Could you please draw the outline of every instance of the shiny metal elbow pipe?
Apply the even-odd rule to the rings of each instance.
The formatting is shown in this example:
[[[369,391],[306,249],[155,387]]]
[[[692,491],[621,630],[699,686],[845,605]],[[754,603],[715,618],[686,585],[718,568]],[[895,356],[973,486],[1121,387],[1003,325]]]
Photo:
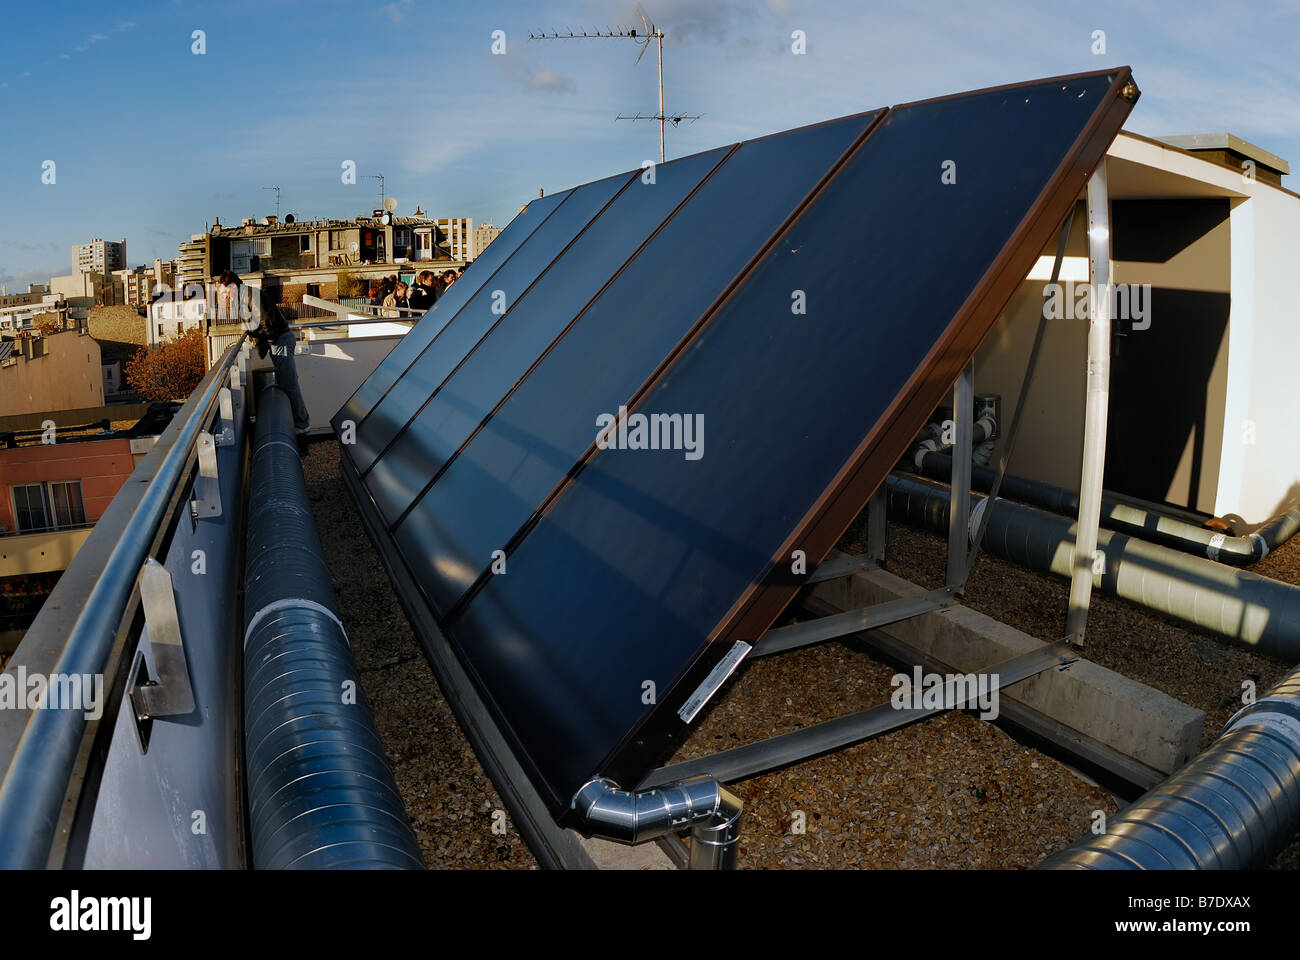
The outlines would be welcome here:
[[[578,829],[586,835],[632,844],[688,829],[692,830],[690,868],[695,869],[729,869],[734,867],[743,802],[711,777],[698,776],[640,792],[624,791],[607,778],[593,778],[576,793],[571,804],[579,819]]]

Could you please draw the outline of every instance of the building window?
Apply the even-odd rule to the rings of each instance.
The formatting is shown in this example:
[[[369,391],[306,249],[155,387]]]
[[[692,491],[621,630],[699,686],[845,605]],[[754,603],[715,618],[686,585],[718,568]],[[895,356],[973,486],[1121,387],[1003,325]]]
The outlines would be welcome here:
[[[306,286],[306,295],[319,298],[320,296],[320,283],[308,283]]]
[[[343,231],[330,231],[329,238],[329,248],[332,250],[341,250],[343,247]]]
[[[312,239],[310,235],[302,235],[300,238],[300,252],[310,252],[312,248],[312,244],[311,243]]]
[[[50,518],[46,502],[43,484],[27,484],[12,486],[14,514],[18,533],[31,533],[44,531],[51,528]]]
[[[164,324],[158,322],[157,329],[157,339],[161,341],[164,337]]]
[[[80,480],[79,481],[51,482],[48,486],[56,527],[60,529],[85,525],[86,520]]]

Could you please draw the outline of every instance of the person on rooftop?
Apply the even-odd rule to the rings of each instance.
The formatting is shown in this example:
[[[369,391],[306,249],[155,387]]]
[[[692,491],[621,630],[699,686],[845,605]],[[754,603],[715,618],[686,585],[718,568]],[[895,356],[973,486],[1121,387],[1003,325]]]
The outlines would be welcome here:
[[[383,304],[383,308],[409,308],[409,301],[407,295],[407,285],[404,281],[398,280],[392,293],[385,297]],[[399,317],[402,313],[397,309],[385,309],[383,315],[387,317]]]
[[[433,306],[437,297],[437,292],[434,281],[434,275],[432,271],[427,269],[419,272],[416,278],[416,282],[409,294],[409,304],[412,309],[427,310]]]
[[[298,433],[306,433],[310,425],[310,416],[303,397],[296,369],[295,357],[297,338],[295,333],[289,326],[278,306],[264,287],[257,291],[257,296],[241,295],[241,281],[237,274],[226,270],[218,281],[223,286],[233,286],[236,291],[234,301],[241,305],[247,304],[249,316],[243,317],[243,325],[257,345],[259,357],[265,358],[269,352],[275,371],[276,385],[284,391],[290,401],[295,427]]]

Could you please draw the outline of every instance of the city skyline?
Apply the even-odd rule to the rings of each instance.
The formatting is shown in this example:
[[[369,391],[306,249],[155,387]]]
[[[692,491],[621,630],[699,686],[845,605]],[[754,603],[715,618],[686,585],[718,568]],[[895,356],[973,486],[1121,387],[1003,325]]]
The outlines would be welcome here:
[[[0,160],[0,281],[14,291],[65,272],[71,247],[94,237],[127,237],[132,265],[176,257],[178,243],[211,224],[275,212],[274,185],[282,188],[281,213],[306,217],[354,217],[379,205],[378,173],[404,214],[419,205],[432,216],[466,216],[504,226],[528,199],[658,158],[655,123],[615,123],[614,115],[656,111],[653,54],[638,63],[633,42],[528,42],[528,32],[640,27],[633,1],[595,0],[534,6],[516,2],[450,11],[414,0],[368,5],[239,2],[221,6],[174,2],[108,12],[86,3],[11,11],[12,35],[28,38],[0,69],[0,134],[10,146]],[[1028,3],[946,10],[937,4],[863,10],[848,3],[646,0],[646,10],[664,31],[667,111],[704,114],[701,122],[668,129],[668,159],[776,130],[943,92],[1122,64],[1131,65],[1144,94],[1125,129],[1152,136],[1229,131],[1293,162],[1300,156],[1300,75],[1284,44],[1300,23],[1300,4],[1286,0],[1233,14],[1230,35],[1214,26],[1223,18],[1162,3],[1143,10],[1102,2],[1082,13],[1047,11]],[[341,182],[345,161],[356,163],[356,183]],[[803,33],[806,54],[791,51],[795,30]],[[504,31],[505,54],[491,52],[497,30]],[[1094,53],[1103,30],[1105,54]]]

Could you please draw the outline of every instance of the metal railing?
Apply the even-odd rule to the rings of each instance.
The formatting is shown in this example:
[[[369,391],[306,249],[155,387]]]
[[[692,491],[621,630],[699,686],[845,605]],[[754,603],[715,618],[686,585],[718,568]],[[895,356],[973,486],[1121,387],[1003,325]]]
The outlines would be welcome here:
[[[63,675],[102,675],[136,586],[137,577],[171,508],[180,485],[187,480],[197,458],[197,444],[217,405],[231,369],[241,352],[246,335],[229,347],[192,393],[154,449],[163,455],[126,524],[119,529],[96,527],[83,550],[99,537],[117,537],[58,655],[52,673]],[[78,759],[87,725],[83,711],[75,709],[32,709],[0,784],[0,868],[45,868]],[[40,626],[40,615],[32,629]]]
[[[357,306],[348,306],[337,302],[319,299],[308,295],[303,297],[303,305],[320,311],[320,314],[339,318],[328,320],[319,320],[313,319],[289,324],[289,329],[298,330],[316,328],[346,327],[356,325],[413,322],[427,311],[421,309],[375,306],[368,303]],[[390,317],[389,313],[398,313]]]

